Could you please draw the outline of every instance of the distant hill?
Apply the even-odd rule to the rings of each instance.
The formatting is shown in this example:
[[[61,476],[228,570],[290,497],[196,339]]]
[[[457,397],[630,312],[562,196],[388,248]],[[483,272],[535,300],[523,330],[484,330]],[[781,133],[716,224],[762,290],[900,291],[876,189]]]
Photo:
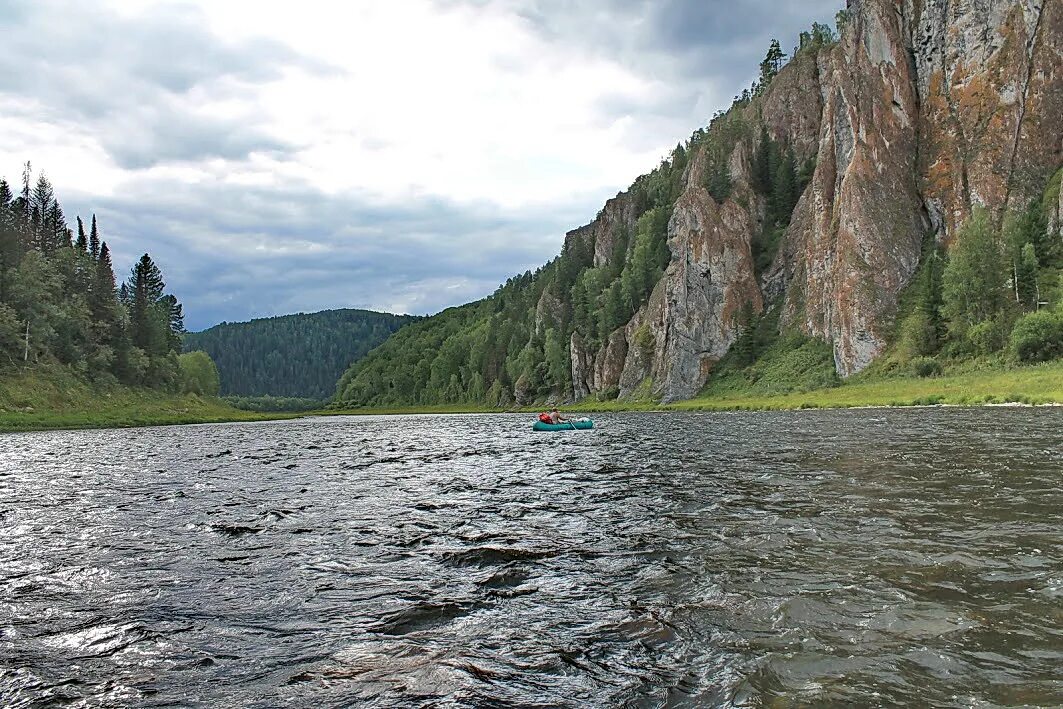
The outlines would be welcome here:
[[[219,370],[222,395],[327,398],[334,394],[336,382],[344,371],[404,325],[420,318],[354,309],[338,309],[309,314],[298,314],[254,320],[242,323],[222,323],[204,331],[185,335],[183,345],[185,351],[204,350],[213,358]]]

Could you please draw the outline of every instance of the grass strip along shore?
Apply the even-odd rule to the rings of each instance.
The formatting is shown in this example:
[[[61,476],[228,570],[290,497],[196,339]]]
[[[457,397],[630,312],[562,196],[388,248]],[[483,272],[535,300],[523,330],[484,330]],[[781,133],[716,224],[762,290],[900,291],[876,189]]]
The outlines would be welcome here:
[[[570,412],[779,410],[883,406],[1020,404],[1033,405],[1063,404],[1063,360],[1045,364],[1001,369],[947,371],[943,375],[931,377],[860,375],[833,387],[775,393],[726,392],[663,405],[653,401],[586,401],[563,409]],[[372,407],[288,413],[256,413],[235,408],[218,399],[191,395],[164,396],[155,391],[113,387],[94,387],[74,378],[51,373],[22,375],[0,382],[0,432],[74,428],[108,428],[196,423],[212,423],[287,419],[307,416],[502,413],[500,409],[468,404],[410,407]],[[512,409],[508,412],[530,412],[539,410],[544,405]]]

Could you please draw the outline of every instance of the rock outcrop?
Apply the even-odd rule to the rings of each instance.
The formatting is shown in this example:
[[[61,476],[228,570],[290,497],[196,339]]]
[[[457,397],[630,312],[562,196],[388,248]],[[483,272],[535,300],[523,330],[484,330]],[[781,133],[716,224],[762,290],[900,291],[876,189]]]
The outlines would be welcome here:
[[[652,377],[655,393],[667,400],[693,396],[736,338],[735,313],[747,302],[758,313],[766,303],[783,298],[781,325],[833,343],[836,369],[844,377],[863,369],[884,350],[896,313],[899,295],[917,269],[923,237],[933,232],[947,244],[976,204],[1000,211],[1036,197],[1050,175],[1063,161],[1063,5],[1060,0],[865,0],[849,2],[849,22],[838,45],[797,56],[770,85],[756,108],[743,108],[745,120],[757,126],[762,119],[772,137],[793,148],[799,158],[816,157],[816,170],[798,205],[773,266],[756,282],[750,248],[752,237],[762,229],[763,204],[750,188],[749,171],[755,136],[736,145],[731,165],[734,193],[720,205],[701,186],[702,155],[694,156],[668,228],[672,261],[645,308],[620,333],[629,347],[620,387],[622,396],[634,390],[645,377]],[[644,324],[650,330],[655,347],[650,363],[632,345],[633,331]],[[595,244],[595,258],[607,254]]]
[[[907,0],[898,10],[908,25],[920,105],[920,186],[930,214],[944,241],[949,241],[976,204],[999,212],[1016,203],[1024,204],[1043,188],[1045,178],[1063,160],[1063,136],[1060,129],[1063,112],[1063,35],[1063,4],[1057,0],[976,0],[957,2]]]
[[[782,322],[833,343],[837,371],[846,376],[866,367],[884,348],[899,294],[917,268],[922,238],[929,225],[922,218],[922,203],[916,184],[919,108],[914,71],[910,64],[901,19],[891,2],[865,2],[839,44],[821,55],[820,78],[824,105],[817,168],[786,235],[787,285]]]
[[[750,186],[746,145],[739,144],[731,158],[732,195],[719,205],[702,185],[701,173],[704,169],[704,154],[699,154],[689,167],[686,189],[678,199],[668,226],[669,247],[673,256],[647,307],[647,319],[657,350],[652,373],[655,393],[665,401],[692,397],[704,385],[713,366],[733,344],[740,326],[737,317],[747,303],[758,313],[763,309],[762,296],[756,279],[750,240],[759,229],[757,199]]]
[[[591,223],[567,233],[565,241],[566,250],[574,249],[579,242],[593,252],[593,265],[597,267],[609,262],[615,255],[618,239],[634,233],[638,216],[637,206],[630,193],[624,192],[609,200]]]

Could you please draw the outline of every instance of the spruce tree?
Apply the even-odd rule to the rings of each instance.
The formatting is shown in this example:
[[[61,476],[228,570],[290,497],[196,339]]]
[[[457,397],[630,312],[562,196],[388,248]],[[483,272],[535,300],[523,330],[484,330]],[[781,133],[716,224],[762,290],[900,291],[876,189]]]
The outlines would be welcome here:
[[[93,214],[92,219],[89,240],[89,252],[93,259],[98,259],[100,254],[100,238],[97,226],[97,222],[95,214]]]
[[[132,344],[150,355],[159,355],[164,354],[168,345],[168,327],[165,332],[158,317],[157,305],[164,294],[165,284],[160,271],[146,252],[133,268],[130,276],[129,289],[131,300],[130,313]],[[168,326],[169,313],[167,313],[166,325]]]
[[[1005,285],[1007,278],[1003,249],[988,212],[979,207],[960,231],[943,274],[943,305],[942,312],[947,322],[950,333],[957,338],[962,337],[972,325],[991,320],[1002,308],[1007,297]]]
[[[17,264],[18,248],[17,240],[16,217],[13,210],[14,204],[14,198],[9,185],[5,180],[0,179],[0,303],[7,302],[11,275]]]
[[[103,242],[101,246],[98,260],[96,261],[94,282],[91,291],[95,312],[102,314],[110,310],[116,299],[116,280],[107,243]]]
[[[83,221],[79,215],[77,218],[77,239],[75,245],[81,252],[86,252],[88,248],[87,236],[85,230]]]

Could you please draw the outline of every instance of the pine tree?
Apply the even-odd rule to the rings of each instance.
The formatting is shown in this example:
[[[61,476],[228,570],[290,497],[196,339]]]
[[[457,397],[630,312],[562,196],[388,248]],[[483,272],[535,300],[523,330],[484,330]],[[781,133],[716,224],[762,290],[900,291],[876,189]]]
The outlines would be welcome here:
[[[761,74],[759,82],[761,91],[767,88],[773,78],[778,74],[782,67],[786,55],[781,49],[780,42],[776,39],[772,39],[767,55],[760,65]]]
[[[129,289],[131,300],[130,312],[132,343],[150,355],[160,355],[166,352],[168,344],[168,331],[164,331],[158,318],[157,305],[164,294],[165,284],[160,271],[146,252],[133,268],[129,282]],[[166,320],[168,325],[169,313]]]
[[[31,195],[31,207],[35,215],[37,215],[33,239],[35,247],[45,252],[53,250],[57,245],[53,239],[57,230],[57,225],[53,224],[54,191],[47,177],[41,172]]]
[[[107,243],[103,242],[100,249],[99,257],[96,263],[96,269],[94,281],[91,291],[95,311],[102,314],[113,306],[116,296],[116,280]]]
[[[0,303],[7,302],[11,276],[17,264],[18,256],[18,234],[16,226],[16,216],[13,210],[14,206],[14,197],[6,180],[0,179]]]
[[[774,223],[784,227],[789,223],[796,202],[797,184],[795,157],[792,149],[788,149],[782,156],[778,163],[772,184],[771,203]]]
[[[64,214],[57,200],[53,200],[47,219],[47,228],[46,237],[49,250],[65,247],[71,247],[72,243],[71,239],[72,235],[71,231],[67,226]]]
[[[81,252],[86,252],[88,248],[87,237],[85,230],[83,221],[79,215],[77,218],[77,239],[75,245]]]
[[[100,237],[97,226],[97,222],[95,214],[93,214],[92,219],[89,240],[89,252],[93,259],[98,259],[100,254]]]

